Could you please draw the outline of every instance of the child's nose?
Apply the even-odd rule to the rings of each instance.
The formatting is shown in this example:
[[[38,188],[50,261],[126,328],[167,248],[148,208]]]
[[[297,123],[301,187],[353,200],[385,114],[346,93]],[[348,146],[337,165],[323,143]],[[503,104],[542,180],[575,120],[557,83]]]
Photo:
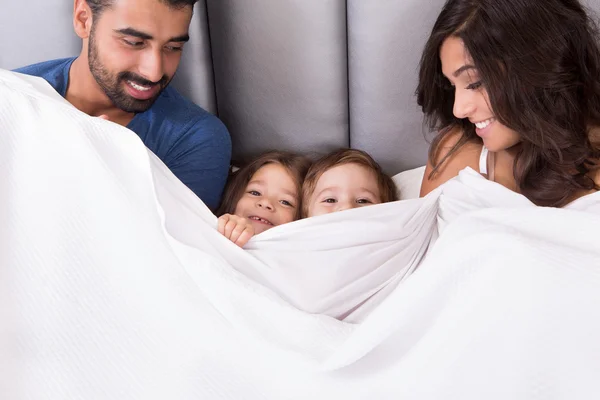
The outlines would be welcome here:
[[[354,208],[354,203],[349,201],[344,201],[338,203],[337,211],[342,211]]]
[[[268,198],[264,197],[257,202],[257,206],[268,210],[272,210],[273,208],[272,202],[268,199]]]

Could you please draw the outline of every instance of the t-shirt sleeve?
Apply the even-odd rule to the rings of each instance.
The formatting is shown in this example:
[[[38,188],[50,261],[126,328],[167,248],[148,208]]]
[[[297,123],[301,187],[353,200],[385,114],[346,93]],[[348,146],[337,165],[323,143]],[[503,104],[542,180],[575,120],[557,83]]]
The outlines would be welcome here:
[[[174,150],[167,165],[174,174],[189,188],[213,211],[217,208],[228,176],[231,158],[231,141],[229,133],[224,124],[216,116],[208,119],[202,119],[191,126]]]

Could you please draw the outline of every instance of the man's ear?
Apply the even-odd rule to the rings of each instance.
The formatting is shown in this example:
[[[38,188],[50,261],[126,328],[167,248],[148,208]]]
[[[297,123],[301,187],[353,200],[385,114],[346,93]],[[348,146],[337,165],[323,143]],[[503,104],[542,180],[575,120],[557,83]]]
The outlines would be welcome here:
[[[74,0],[73,22],[74,26],[75,33],[82,39],[87,39],[90,35],[93,19],[91,10],[86,0]]]

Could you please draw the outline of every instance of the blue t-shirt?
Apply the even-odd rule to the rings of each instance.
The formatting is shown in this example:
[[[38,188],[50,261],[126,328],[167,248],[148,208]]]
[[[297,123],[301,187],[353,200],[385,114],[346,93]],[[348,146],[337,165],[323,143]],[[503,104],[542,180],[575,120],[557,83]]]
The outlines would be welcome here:
[[[145,112],[136,114],[127,127],[139,136],[148,149],[158,156],[172,172],[213,210],[217,208],[228,174],[231,156],[231,140],[227,129],[219,119],[182,96],[173,88],[168,86],[160,95],[152,106]],[[58,93],[65,97],[68,83],[70,69],[75,57],[48,61],[16,69],[15,72],[41,77],[50,83]]]

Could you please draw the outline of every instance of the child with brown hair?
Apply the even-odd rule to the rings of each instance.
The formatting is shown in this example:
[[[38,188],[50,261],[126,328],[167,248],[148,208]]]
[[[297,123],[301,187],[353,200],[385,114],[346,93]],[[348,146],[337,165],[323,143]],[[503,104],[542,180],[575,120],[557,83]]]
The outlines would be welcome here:
[[[254,234],[258,234],[276,226],[299,219],[301,214],[301,189],[304,178],[310,165],[310,161],[306,158],[291,152],[273,151],[263,154],[250,163],[234,173],[227,185],[224,192],[222,204],[217,212],[218,217],[218,231],[240,247],[244,246]]]
[[[302,188],[302,217],[310,217],[370,205],[395,201],[398,199],[397,189],[392,179],[384,173],[379,164],[364,151],[352,149],[340,149],[329,154],[316,161],[310,168],[305,178]]]

